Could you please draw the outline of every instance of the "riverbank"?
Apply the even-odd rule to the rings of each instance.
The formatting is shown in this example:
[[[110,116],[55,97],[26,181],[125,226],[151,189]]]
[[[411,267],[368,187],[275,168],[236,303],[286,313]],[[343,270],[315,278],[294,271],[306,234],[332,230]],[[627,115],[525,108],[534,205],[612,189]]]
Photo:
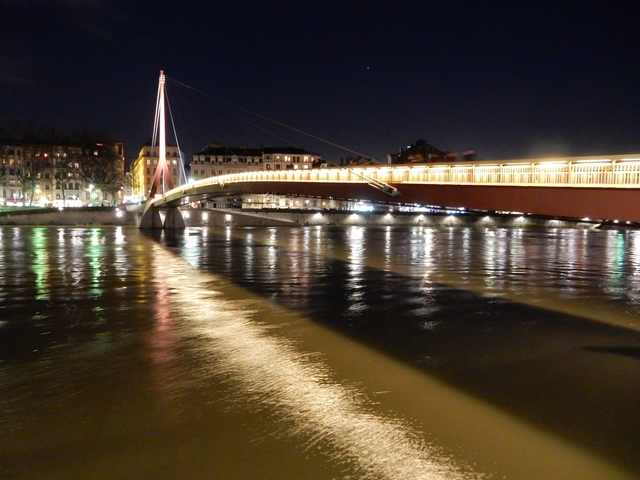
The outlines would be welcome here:
[[[216,227],[231,226],[245,227],[256,226],[314,226],[334,225],[391,226],[440,226],[444,227],[467,226],[477,226],[485,228],[572,228],[583,229],[606,228],[638,228],[638,224],[618,224],[588,220],[562,219],[516,214],[496,214],[490,215],[477,212],[437,212],[433,213],[393,212],[384,213],[374,212],[331,211],[300,211],[192,208],[183,208],[182,212],[187,227],[197,227],[210,226]],[[26,226],[49,225],[73,226],[78,225],[108,225],[135,226],[139,225],[141,213],[112,207],[80,207],[61,209],[15,209],[0,212],[0,225],[19,225]]]
[[[112,207],[72,207],[63,209],[53,208],[23,209],[19,208],[14,208],[0,212],[0,225],[20,225],[27,226],[50,225],[72,226],[75,225],[136,225],[136,215],[130,212]]]
[[[430,213],[398,212],[379,213],[374,212],[332,211],[298,211],[227,209],[191,209],[183,210],[186,226],[276,226],[280,225],[299,226],[347,225],[378,226],[441,226],[445,227],[470,226],[507,228],[511,227],[522,228],[572,228],[585,229],[602,228],[603,224],[599,222],[528,216],[519,214],[497,214],[491,215],[475,212],[434,212]]]

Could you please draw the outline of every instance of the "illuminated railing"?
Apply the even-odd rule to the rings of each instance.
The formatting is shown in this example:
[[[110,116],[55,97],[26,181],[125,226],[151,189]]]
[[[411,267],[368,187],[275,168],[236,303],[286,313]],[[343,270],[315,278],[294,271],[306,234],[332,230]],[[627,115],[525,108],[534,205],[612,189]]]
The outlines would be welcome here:
[[[640,155],[636,156],[623,156],[603,158],[583,158],[498,162],[484,162],[425,165],[410,167],[408,176],[402,181],[416,183],[435,183],[476,184],[558,186],[640,188]]]
[[[353,168],[326,168],[306,170],[257,171],[212,177],[179,187],[167,193],[166,196],[185,192],[188,188],[244,182],[340,182],[367,183],[373,186],[385,184],[392,184],[401,189],[401,183],[442,184],[477,184],[488,185],[553,186],[617,188],[640,188],[640,154],[634,155],[599,157],[575,157],[559,159],[517,160],[500,162],[488,161],[385,166],[365,166]]]

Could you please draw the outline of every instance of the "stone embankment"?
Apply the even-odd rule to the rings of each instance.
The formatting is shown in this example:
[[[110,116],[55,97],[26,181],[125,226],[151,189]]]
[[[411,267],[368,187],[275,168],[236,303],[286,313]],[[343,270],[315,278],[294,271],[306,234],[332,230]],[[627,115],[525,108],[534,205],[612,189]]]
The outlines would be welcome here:
[[[231,209],[189,208],[182,211],[187,227],[214,227],[235,226],[239,227],[260,226],[328,226],[332,225],[421,226],[433,226],[452,227],[456,226],[505,227],[579,228],[584,229],[615,227],[619,226],[584,221],[555,219],[519,215],[515,214],[489,215],[474,213],[428,213],[424,214],[399,212],[379,213],[368,212],[364,213],[339,211],[253,211],[242,209]],[[100,225],[138,226],[142,213],[109,207],[82,207],[78,208],[54,209],[12,210],[0,212],[0,225],[46,225],[77,226]]]
[[[40,225],[135,225],[136,218],[134,214],[112,207],[74,207],[61,209],[56,208],[22,209],[17,208],[0,212],[0,225],[23,225],[27,226]]]
[[[378,213],[368,212],[364,213],[340,211],[303,211],[257,210],[251,211],[243,209],[189,209],[184,211],[186,226],[274,226],[285,225],[294,226],[325,225],[358,225],[397,226],[441,226],[448,227],[459,226],[506,227],[571,228],[590,229],[600,226],[600,222],[590,222],[574,220],[564,220],[513,214],[491,215],[476,213],[427,213],[423,214],[400,212]]]

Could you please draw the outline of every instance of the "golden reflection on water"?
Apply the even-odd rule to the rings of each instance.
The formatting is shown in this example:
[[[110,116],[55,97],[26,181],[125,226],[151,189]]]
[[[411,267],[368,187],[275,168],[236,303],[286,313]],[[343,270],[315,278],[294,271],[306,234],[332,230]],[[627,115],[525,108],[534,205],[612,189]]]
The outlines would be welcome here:
[[[171,302],[174,314],[187,319],[195,334],[209,338],[208,348],[218,367],[240,383],[244,395],[255,398],[259,404],[273,408],[290,423],[286,435],[308,439],[301,449],[316,449],[323,443],[331,446],[323,452],[335,462],[354,464],[359,478],[449,480],[468,478],[484,478],[479,474],[470,473],[448,458],[439,454],[437,449],[426,444],[420,435],[398,417],[376,413],[360,391],[334,381],[332,372],[314,355],[301,355],[289,339],[274,334],[273,328],[258,319],[264,308],[257,299],[248,300],[244,309],[239,308],[240,300],[230,301],[210,291],[205,278],[194,272],[189,272],[189,282],[185,284],[183,270],[186,266],[168,262],[167,253],[156,246],[157,261],[165,273],[168,284],[173,286]]]
[[[196,272],[178,258],[171,257],[159,246],[154,246],[154,257],[171,289],[170,302],[173,316],[180,318],[189,336],[206,339],[203,347],[211,361],[211,375],[223,375],[236,385],[238,409],[251,403],[256,411],[266,408],[276,412],[278,425],[271,435],[299,438],[301,451],[319,451],[348,472],[357,471],[355,478],[395,479],[445,479],[490,478],[541,479],[554,478],[587,480],[633,478],[594,456],[438,381],[425,374],[347,340],[289,312],[285,322],[269,302],[223,282],[212,275]],[[287,334],[288,322],[304,323],[309,332],[302,337],[312,346],[307,352]],[[476,468],[444,452],[461,445],[472,452],[479,464]],[[442,448],[429,443],[432,434]],[[497,477],[490,473],[495,469],[504,472]]]

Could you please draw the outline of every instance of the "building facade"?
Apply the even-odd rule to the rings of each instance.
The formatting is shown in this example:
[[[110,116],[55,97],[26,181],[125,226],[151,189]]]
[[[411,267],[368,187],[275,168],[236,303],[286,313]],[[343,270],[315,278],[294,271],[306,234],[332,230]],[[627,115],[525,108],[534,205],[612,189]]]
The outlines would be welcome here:
[[[152,181],[158,165],[159,159],[159,147],[151,148],[151,142],[148,142],[140,151],[137,158],[133,161],[130,169],[131,175],[131,195],[133,201],[138,201],[146,199],[151,188]],[[182,160],[184,156],[178,147],[168,145],[166,148],[166,157],[169,170],[174,187],[186,183],[186,177],[184,169],[184,164]],[[161,185],[157,193],[162,193],[163,189]]]
[[[262,146],[258,148],[238,147],[230,147],[215,143],[206,146],[202,151],[193,155],[190,167],[190,174],[193,181],[214,176],[253,171],[272,171],[296,169],[302,170],[317,167],[323,162],[319,156],[300,148],[294,147],[268,147]]]
[[[124,175],[124,155],[122,143],[86,142],[27,142],[7,140],[0,142],[0,203],[5,205],[72,206],[116,204],[122,202]]]

